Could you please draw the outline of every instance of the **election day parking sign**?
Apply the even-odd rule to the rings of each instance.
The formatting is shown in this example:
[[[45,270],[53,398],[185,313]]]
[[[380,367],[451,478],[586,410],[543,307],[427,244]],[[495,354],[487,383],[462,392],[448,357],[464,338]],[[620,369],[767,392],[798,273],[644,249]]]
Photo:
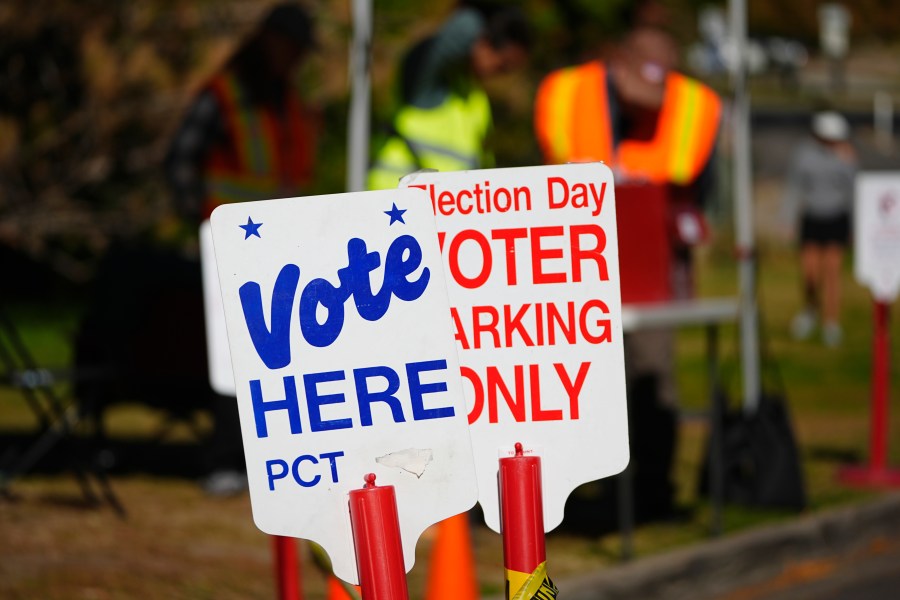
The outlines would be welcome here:
[[[617,233],[612,172],[601,162],[540,167],[440,173],[423,171],[403,178],[400,186],[426,191],[435,214],[447,278],[455,339],[458,347],[477,472],[479,497],[489,527],[500,532],[497,486],[498,457],[512,455],[516,441],[542,458],[544,523],[548,532],[562,522],[566,498],[577,485],[621,472],[629,461]]]
[[[406,569],[412,568],[417,538],[428,525],[471,508],[477,495],[463,392],[437,235],[428,194],[420,190],[406,189],[223,205],[214,211],[211,222],[242,429],[253,514],[257,526],[266,533],[310,539],[322,545],[332,559],[335,575],[354,584],[358,580],[348,508],[348,493],[363,486],[366,473],[376,473],[378,485],[395,485]]]

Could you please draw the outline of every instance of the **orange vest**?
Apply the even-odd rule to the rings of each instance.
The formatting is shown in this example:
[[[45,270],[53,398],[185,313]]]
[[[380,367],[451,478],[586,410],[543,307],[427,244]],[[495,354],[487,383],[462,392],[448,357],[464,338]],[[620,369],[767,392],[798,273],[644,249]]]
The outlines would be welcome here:
[[[214,145],[207,156],[204,167],[207,196],[204,210],[207,217],[216,206],[227,203],[259,200],[299,195],[303,185],[309,182],[313,164],[313,129],[295,92],[288,92],[282,113],[270,107],[254,105],[247,100],[234,75],[224,74],[214,78],[209,87],[218,103],[225,126],[226,141]]]
[[[652,183],[686,185],[698,177],[709,159],[715,144],[721,112],[721,101],[711,89],[688,77],[672,72],[667,75],[663,102],[654,137],[647,141],[623,140],[614,148],[607,93],[606,69],[602,63],[596,61],[552,72],[542,81],[537,92],[535,111],[535,129],[546,163],[602,161],[628,175],[648,180]]]

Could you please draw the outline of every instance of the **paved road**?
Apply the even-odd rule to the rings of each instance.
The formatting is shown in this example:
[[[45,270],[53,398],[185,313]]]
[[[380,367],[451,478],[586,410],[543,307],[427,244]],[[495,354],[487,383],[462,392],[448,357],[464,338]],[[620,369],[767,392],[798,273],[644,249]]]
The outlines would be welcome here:
[[[845,558],[813,560],[787,565],[778,577],[765,583],[728,594],[724,598],[728,600],[888,600],[900,598],[900,540],[878,540],[864,549]]]

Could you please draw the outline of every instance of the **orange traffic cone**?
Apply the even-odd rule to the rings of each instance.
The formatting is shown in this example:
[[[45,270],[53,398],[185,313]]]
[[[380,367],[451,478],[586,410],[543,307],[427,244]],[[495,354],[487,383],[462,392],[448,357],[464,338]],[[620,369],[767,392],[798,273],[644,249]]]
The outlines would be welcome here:
[[[345,584],[333,575],[329,575],[328,581],[327,600],[358,600],[359,596],[358,591],[358,587],[356,588],[357,592],[355,596],[350,594],[347,590],[347,584]]]
[[[479,599],[478,586],[475,570],[475,564],[467,513],[463,513],[440,522],[437,526],[437,535],[431,554],[425,600],[475,600]]]

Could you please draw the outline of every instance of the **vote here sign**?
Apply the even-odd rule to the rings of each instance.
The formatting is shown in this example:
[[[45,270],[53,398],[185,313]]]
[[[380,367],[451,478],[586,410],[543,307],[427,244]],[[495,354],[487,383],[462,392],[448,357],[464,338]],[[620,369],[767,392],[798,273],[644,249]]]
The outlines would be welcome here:
[[[400,185],[426,191],[437,218],[438,235],[447,273],[454,333],[458,345],[479,486],[479,496],[488,526],[499,532],[497,485],[498,453],[511,453],[517,440],[542,457],[545,528],[549,531],[562,521],[566,497],[578,484],[619,473],[629,461],[615,206],[612,174],[606,166],[598,163],[479,171],[411,174]]]
[[[382,191],[226,205],[215,209],[211,221],[239,408],[254,520],[263,532],[315,540],[330,554],[336,576],[356,584],[357,574],[348,509],[348,492],[363,487],[365,473],[375,472],[379,485],[395,485],[407,570],[413,566],[416,539],[428,525],[471,508],[477,496],[466,412],[435,223],[427,194],[419,190]]]
[[[894,301],[900,291],[900,172],[866,172],[858,175],[856,179],[854,224],[855,272],[858,281],[869,287],[877,300],[884,302]]]

